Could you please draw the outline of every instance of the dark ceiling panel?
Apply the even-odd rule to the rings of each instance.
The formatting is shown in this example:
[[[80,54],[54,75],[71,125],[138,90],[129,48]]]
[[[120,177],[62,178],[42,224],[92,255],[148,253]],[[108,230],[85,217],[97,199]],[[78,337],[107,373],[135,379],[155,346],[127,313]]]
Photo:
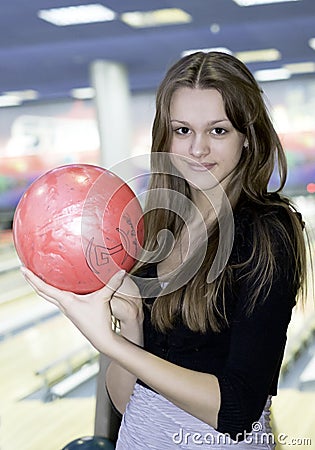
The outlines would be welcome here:
[[[165,7],[180,7],[192,15],[193,20],[190,24],[136,30],[123,23],[118,19],[112,22],[59,27],[49,24],[37,17],[37,10],[56,7],[56,2],[52,0],[12,0],[8,2],[2,1],[0,20],[0,94],[8,90],[37,89],[42,99],[68,95],[71,88],[89,85],[89,66],[92,61],[99,58],[116,60],[126,65],[130,76],[131,89],[154,89],[168,66],[179,57],[182,51],[189,48],[199,48],[225,46],[236,52],[240,51],[267,48],[278,48],[282,54],[282,60],[272,63],[257,63],[248,65],[252,70],[275,67],[288,63],[315,61],[315,51],[308,46],[309,39],[315,37],[315,0],[306,0],[241,8],[231,0],[184,0],[180,1],[140,0],[103,0],[97,1],[58,0],[58,7],[91,3],[101,3],[119,13],[134,10],[148,10]],[[218,33],[211,33],[210,26],[215,23],[221,28]]]

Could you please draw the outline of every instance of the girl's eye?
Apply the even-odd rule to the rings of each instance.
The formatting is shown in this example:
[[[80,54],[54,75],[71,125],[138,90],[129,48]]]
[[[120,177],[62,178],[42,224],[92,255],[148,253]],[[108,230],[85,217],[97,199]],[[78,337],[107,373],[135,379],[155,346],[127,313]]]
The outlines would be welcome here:
[[[224,135],[227,131],[225,129],[218,127],[217,127],[213,129],[212,132],[213,134],[218,135]]]
[[[183,135],[188,135],[190,133],[190,129],[187,127],[179,127],[181,128],[178,128],[174,131],[178,134]]]

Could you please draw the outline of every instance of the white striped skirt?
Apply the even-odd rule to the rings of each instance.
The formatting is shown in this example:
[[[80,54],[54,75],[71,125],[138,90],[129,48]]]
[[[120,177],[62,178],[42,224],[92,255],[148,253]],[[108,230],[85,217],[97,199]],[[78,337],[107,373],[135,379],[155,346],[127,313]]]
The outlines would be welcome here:
[[[270,450],[275,448],[275,440],[270,428],[270,415],[271,397],[269,397],[259,421],[253,423],[251,433],[247,433],[244,440],[240,441],[233,440],[227,435],[217,432],[214,428],[179,408],[162,396],[136,383],[134,390],[123,417],[115,450],[176,450],[183,449],[187,450],[209,448],[216,450],[228,449],[247,450]]]

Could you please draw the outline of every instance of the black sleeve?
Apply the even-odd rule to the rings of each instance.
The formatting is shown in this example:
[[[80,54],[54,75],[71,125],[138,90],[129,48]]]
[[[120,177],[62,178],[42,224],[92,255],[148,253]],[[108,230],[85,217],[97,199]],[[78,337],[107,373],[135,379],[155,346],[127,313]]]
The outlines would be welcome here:
[[[232,438],[238,439],[244,431],[252,432],[252,424],[260,418],[274,379],[277,375],[283,356],[286,340],[287,328],[291,318],[292,309],[295,304],[296,288],[293,284],[293,262],[292,253],[284,246],[281,237],[272,229],[274,250],[276,265],[278,269],[271,286],[265,288],[270,290],[265,300],[257,302],[253,312],[248,316],[245,312],[245,307],[248,290],[245,281],[240,281],[235,296],[237,300],[231,326],[231,337],[229,353],[223,373],[218,378],[221,396],[221,404],[218,416],[218,432],[229,433]],[[244,235],[248,245],[251,241],[252,231],[249,226]],[[261,289],[261,296],[264,296],[264,289]]]

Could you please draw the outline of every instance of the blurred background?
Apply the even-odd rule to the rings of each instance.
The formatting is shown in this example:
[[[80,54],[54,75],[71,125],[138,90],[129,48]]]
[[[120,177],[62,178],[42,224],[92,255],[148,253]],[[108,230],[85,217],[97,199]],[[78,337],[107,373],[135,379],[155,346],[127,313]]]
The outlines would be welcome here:
[[[0,450],[59,450],[73,439],[94,434],[112,437],[116,425],[104,391],[103,376],[106,364],[57,310],[39,299],[25,283],[19,271],[19,263],[12,241],[12,220],[17,203],[31,182],[49,169],[64,164],[83,162],[117,168],[121,160],[149,153],[156,88],[170,65],[189,52],[214,49],[234,54],[248,66],[260,84],[287,155],[289,170],[286,191],[303,215],[310,238],[311,253],[314,258],[315,197],[315,0],[149,0],[103,0],[97,1],[53,0],[11,0],[1,5],[0,26],[0,348],[1,361],[0,370],[1,409],[0,414]],[[280,449],[315,449],[315,328],[314,293],[310,289],[306,309],[296,308],[289,330],[278,395],[273,401],[272,419]],[[271,188],[277,187],[277,179],[272,179]],[[129,177],[136,168],[130,167]]]

